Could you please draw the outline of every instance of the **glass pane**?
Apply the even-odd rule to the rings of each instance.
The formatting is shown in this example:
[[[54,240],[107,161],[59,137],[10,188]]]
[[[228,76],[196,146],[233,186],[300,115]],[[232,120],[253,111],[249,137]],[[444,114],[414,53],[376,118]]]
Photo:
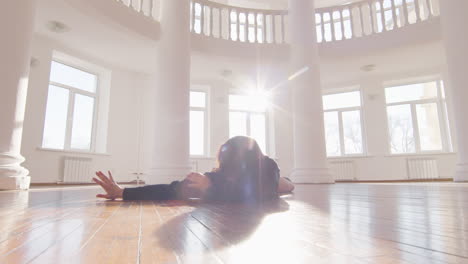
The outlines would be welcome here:
[[[426,151],[442,150],[442,146],[441,133],[439,119],[437,104],[435,103],[430,103],[428,104],[420,104],[416,105],[416,109],[418,125],[420,142],[421,146],[421,150]]]
[[[204,92],[190,92],[190,106],[193,107],[206,107],[206,93]]]
[[[342,113],[343,130],[344,136],[344,146],[346,154],[362,154],[363,152],[362,132],[361,127],[361,120],[360,111],[358,110],[356,111],[350,111]]]
[[[94,115],[94,98],[87,96],[76,94],[75,97],[75,102],[73,116],[73,123],[72,128],[71,143],[70,147],[73,149],[90,150],[91,146]]]
[[[356,91],[352,92],[342,93],[327,95],[323,96],[323,104],[324,110],[337,109],[342,108],[353,107],[357,107],[361,105],[361,100],[360,93],[359,91]]]
[[[243,136],[247,136],[247,114],[242,112],[230,112],[229,115],[229,137],[239,136],[239,135]]]
[[[60,149],[64,149],[66,131],[67,123],[68,107],[69,97],[69,90],[50,85],[49,87],[45,119],[44,132],[42,146],[45,148]]]
[[[97,76],[93,74],[79,70],[75,68],[53,61],[51,67],[50,81],[73,87],[82,90],[90,92],[96,92],[97,80]]]
[[[386,99],[386,103],[392,103],[410,101],[437,98],[437,82],[429,82],[427,83],[413,84],[409,85],[390,87],[385,89]]]
[[[391,153],[395,154],[402,153],[411,153],[415,152],[415,141],[414,137],[412,120],[411,109],[410,105],[403,105],[391,106],[387,107],[388,120],[390,141]]]
[[[338,116],[338,112],[325,112],[324,115],[325,132],[326,140],[326,144],[327,156],[341,156],[340,142],[339,121]]]
[[[267,103],[268,99],[266,95],[259,94],[257,95],[248,96],[242,95],[230,95],[229,98],[229,108],[233,110],[238,110],[253,111],[262,112],[266,111],[267,106],[268,102]]]
[[[250,136],[256,140],[260,147],[263,153],[266,153],[266,121],[265,114],[252,114],[250,117]]]
[[[205,155],[204,151],[205,139],[204,135],[205,125],[205,115],[204,111],[190,111],[190,155]]]

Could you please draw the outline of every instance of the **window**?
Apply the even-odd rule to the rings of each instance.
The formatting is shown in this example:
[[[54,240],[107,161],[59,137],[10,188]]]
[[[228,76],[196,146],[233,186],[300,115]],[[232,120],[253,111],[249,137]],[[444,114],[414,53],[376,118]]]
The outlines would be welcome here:
[[[361,98],[361,94],[360,91],[354,91],[352,92],[340,93],[325,95],[323,96],[324,118],[327,156],[331,157],[363,154],[364,152],[362,129]]]
[[[390,150],[392,154],[397,154],[442,151],[449,151],[451,147],[449,132],[445,97],[445,93],[442,81],[431,81],[431,82],[411,84],[407,85],[389,87],[385,88],[390,146]]]
[[[207,93],[202,91],[191,91],[190,94],[190,155],[195,156],[202,156],[207,155],[207,150],[206,144],[207,140]]]
[[[98,75],[61,63],[57,61],[52,61],[49,85],[42,146],[44,148],[67,150],[94,151],[94,144],[96,120],[96,109],[98,94]]]
[[[264,95],[255,95],[251,96],[243,95],[229,95],[229,137],[240,136],[249,136],[255,139],[259,145],[263,153],[267,153],[267,134],[267,97]]]

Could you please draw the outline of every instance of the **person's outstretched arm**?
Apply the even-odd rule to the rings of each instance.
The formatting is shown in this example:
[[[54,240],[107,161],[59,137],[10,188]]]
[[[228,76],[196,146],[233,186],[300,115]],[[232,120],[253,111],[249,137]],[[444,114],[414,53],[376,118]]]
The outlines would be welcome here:
[[[106,194],[99,194],[95,197],[110,199],[112,200],[120,198],[124,200],[182,200],[190,198],[202,198],[204,194],[211,184],[209,178],[199,173],[190,173],[182,182],[174,181],[170,184],[165,184],[149,185],[140,187],[126,188],[120,188],[114,180],[110,172],[108,177],[100,171],[95,173],[98,178],[93,178],[94,182],[98,183],[106,192]]]
[[[106,193],[104,194],[97,194],[96,197],[114,200],[119,198],[123,198],[123,193],[124,189],[119,186],[114,180],[110,171],[109,172],[108,170],[109,176],[108,178],[103,172],[99,171],[95,173],[98,178],[93,177],[93,181],[98,184],[103,188]]]

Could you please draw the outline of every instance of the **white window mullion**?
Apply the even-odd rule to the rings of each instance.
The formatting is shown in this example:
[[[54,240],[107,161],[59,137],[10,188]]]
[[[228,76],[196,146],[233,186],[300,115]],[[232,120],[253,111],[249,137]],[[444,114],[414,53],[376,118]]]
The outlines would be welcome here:
[[[368,153],[367,148],[367,137],[364,135],[367,135],[365,126],[363,125],[364,123],[364,115],[362,110],[359,110],[360,116],[361,135],[362,147],[362,154],[364,155]]]
[[[413,128],[413,137],[415,141],[415,144],[416,152],[421,152],[421,146],[419,134],[419,130],[418,119],[416,109],[416,104],[410,104],[411,108],[411,112]]]
[[[437,105],[439,121],[439,124],[441,133],[443,150],[447,152],[451,151],[451,136],[450,136],[448,115],[446,112],[447,108],[446,107],[446,100],[447,99],[442,96],[442,81],[438,80],[440,81],[437,81],[437,92],[438,96]]]
[[[341,156],[345,156],[346,155],[344,143],[344,132],[342,116],[342,111],[338,111],[339,127],[339,132],[340,138],[339,136],[340,141],[339,143],[341,152]]]
[[[437,107],[439,122],[439,127],[442,139],[441,141],[442,145],[442,150],[448,152],[449,150],[449,137],[448,137],[446,121],[445,114],[445,110],[443,106],[442,107],[443,102],[442,101],[438,101],[440,102],[437,102]]]
[[[96,96],[95,98],[94,96],[93,114],[93,118],[92,131],[91,138],[90,151],[95,152],[96,150],[96,140],[97,136],[98,116],[99,103],[98,96]]]
[[[75,102],[75,93],[71,91],[70,92],[68,108],[67,126],[66,131],[65,142],[64,149],[66,150],[70,150],[71,148],[71,141],[73,125],[74,108]]]
[[[77,93],[91,97],[96,97],[97,90],[96,93],[90,92],[80,89],[75,88],[64,84],[53,82],[51,80],[50,85],[51,85],[59,87],[66,89],[68,89],[70,92]]]

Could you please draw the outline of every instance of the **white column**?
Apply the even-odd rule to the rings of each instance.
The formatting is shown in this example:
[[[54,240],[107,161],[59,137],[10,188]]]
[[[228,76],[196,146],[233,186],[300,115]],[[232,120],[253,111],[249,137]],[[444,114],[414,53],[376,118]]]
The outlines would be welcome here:
[[[454,179],[456,181],[468,181],[468,118],[465,116],[468,111],[468,106],[467,102],[468,96],[468,75],[466,71],[466,64],[468,60],[468,36],[466,33],[466,25],[468,25],[468,18],[466,15],[468,8],[468,1],[464,0],[452,0],[450,1],[440,1],[441,9],[441,20],[443,35],[443,40],[446,53],[448,69],[449,85],[452,90],[451,94],[453,101],[455,120],[456,133],[458,144],[458,160],[456,172]]]
[[[314,0],[289,0],[289,29],[291,33],[290,64],[290,87],[293,97],[293,123],[294,157],[294,168],[291,177],[294,182],[303,183],[333,183],[334,180],[327,166],[321,88],[319,65],[318,45],[316,39],[316,34]]]
[[[154,136],[154,146],[153,165],[151,169],[150,176],[146,178],[146,182],[151,184],[158,183],[167,183],[173,180],[179,180],[190,172],[189,159],[189,99],[190,77],[190,34],[189,30],[190,20],[190,0],[162,0],[161,5],[161,17],[160,22],[161,38],[156,45],[156,67],[154,87],[155,91],[154,109],[155,113]]]
[[[29,171],[20,165],[25,160],[20,154],[23,124],[29,75],[30,59],[36,0],[22,0],[20,1],[6,1],[1,4],[0,13],[0,32],[2,35],[0,43],[0,56],[1,60],[0,65],[0,189],[28,189],[30,182]]]

